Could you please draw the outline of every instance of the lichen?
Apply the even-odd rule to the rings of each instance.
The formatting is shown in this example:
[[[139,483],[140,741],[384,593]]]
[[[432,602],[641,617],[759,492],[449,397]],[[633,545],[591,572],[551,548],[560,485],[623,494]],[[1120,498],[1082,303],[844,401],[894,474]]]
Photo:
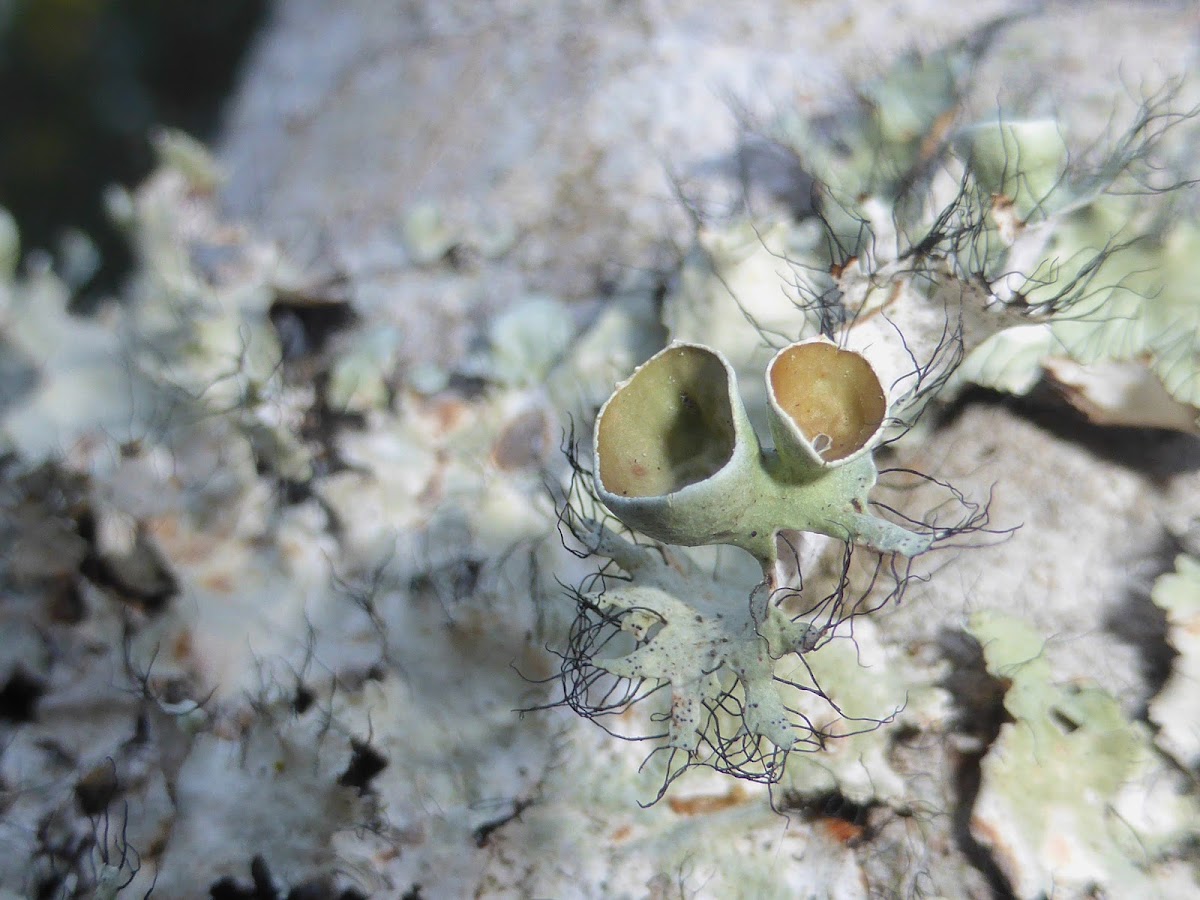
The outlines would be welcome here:
[[[967,120],[960,77],[977,52],[962,45],[934,58],[908,59],[823,121],[789,109],[767,130],[817,185],[793,207],[720,215],[697,203],[694,242],[661,268],[608,278],[619,245],[602,243],[603,262],[583,257],[569,217],[510,209],[521,233],[476,199],[442,197],[378,216],[379,234],[332,240],[335,274],[318,276],[264,237],[217,214],[220,168],[200,146],[175,134],[158,143],[163,165],[144,187],[107,198],[136,245],[137,270],[121,306],[88,321],[64,314],[86,254],[16,274],[16,236],[0,221],[5,440],[0,532],[9,542],[0,676],[12,702],[0,723],[0,892],[124,891],[186,897],[225,892],[333,893],[529,896],[838,896],[983,893],[985,876],[971,867],[990,850],[1017,893],[1194,891],[1194,789],[1153,748],[1194,763],[1185,611],[1187,564],[1154,594],[1175,618],[1176,677],[1150,707],[1157,736],[1132,720],[1140,684],[1097,614],[1125,577],[1122,566],[1155,540],[1128,527],[1166,512],[1152,481],[992,408],[956,407],[949,425],[937,415],[970,371],[1023,392],[1047,374],[1099,403],[1106,395],[1060,363],[1065,340],[1080,358],[1145,357],[1177,394],[1196,367],[1183,323],[1180,358],[1165,331],[1184,294],[1151,312],[1143,263],[1188,280],[1191,237],[1113,197],[1114,167],[1089,172],[1062,152],[1073,135],[1045,119]],[[588,459],[588,430],[612,388],[673,341],[723,353],[741,386],[698,417],[677,391],[664,408],[684,439],[666,450],[687,491],[721,468],[729,442],[697,454],[692,439],[730,436],[713,410],[745,402],[744,461],[765,475],[809,487],[776,504],[748,504],[767,532],[748,555],[727,546],[728,509],[683,503],[698,547],[613,517],[595,495],[605,459]],[[1035,606],[1074,658],[1110,666],[1113,693],[1063,678],[1038,634],[982,616],[975,623],[994,686],[1009,678],[1007,722],[991,749],[956,732],[941,679],[955,676],[931,636],[973,608]],[[870,541],[810,512],[813,483],[850,471],[833,506],[932,540],[930,550]],[[1008,525],[1027,524],[1008,551],[991,555],[987,495],[994,488]],[[547,250],[590,291],[547,296]],[[585,116],[598,130],[631,92],[606,86]],[[512,184],[551,196],[557,182],[532,159]],[[976,810],[964,793],[973,754],[982,754],[984,784]],[[1061,291],[1094,260],[1096,295]],[[633,407],[627,449],[654,418]],[[1099,591],[1077,572],[1107,555]],[[946,485],[944,472],[969,481],[978,501]],[[1101,316],[1116,310],[1139,323],[1127,333]],[[1149,227],[1157,242],[1108,247]],[[1171,496],[1186,497],[1187,478],[1171,476]],[[645,243],[641,212],[628,239]],[[809,369],[804,354],[836,363]]]
[[[1175,559],[1175,570],[1160,576],[1153,586],[1152,601],[1166,613],[1169,628],[1168,639],[1176,653],[1170,678],[1150,705],[1150,719],[1159,727],[1155,742],[1182,766],[1193,769],[1200,760],[1200,703],[1197,699],[1195,687],[1200,675],[1200,560],[1183,553]]]
[[[1145,389],[1170,395],[1155,402],[1164,410],[1148,424],[1194,431],[1200,391],[1194,372],[1200,364],[1200,321],[1189,289],[1194,280],[1198,229],[1191,214],[1164,215],[1161,194],[1171,191],[1170,175],[1185,165],[1159,149],[1168,131],[1192,118],[1196,112],[1173,113],[1168,106],[1174,94],[1170,89],[1148,99],[1112,154],[1089,171],[1071,166],[1067,145],[1051,123],[998,123],[974,128],[963,152],[969,175],[996,197],[988,209],[995,233],[988,237],[983,276],[997,285],[1000,296],[1025,306],[1038,323],[998,332],[966,360],[958,377],[1024,395],[1047,373],[1053,380],[1055,360],[1072,362],[1095,383],[1080,386],[1084,411],[1110,423],[1136,425],[1145,414],[1142,403],[1101,399],[1120,391],[1121,380],[1129,382],[1128,367],[1140,368],[1154,385]],[[1038,172],[1027,175],[1026,159],[1038,160]],[[984,162],[978,157],[982,141],[989,142]],[[1110,363],[1127,363],[1126,369],[1113,369]],[[1027,153],[1026,141],[1039,146]]]
[[[1079,897],[1097,888],[1123,896],[1150,892],[1157,872],[1195,833],[1200,807],[1157,753],[1147,728],[1125,718],[1116,700],[1098,685],[1056,685],[1044,650],[1045,638],[1021,620],[992,610],[973,615],[968,629],[982,645],[988,671],[1007,684],[1003,705],[1013,720],[1001,726],[1000,733],[982,761],[982,785],[971,819],[972,834],[990,849],[1018,897],[1035,898],[1055,889]]]

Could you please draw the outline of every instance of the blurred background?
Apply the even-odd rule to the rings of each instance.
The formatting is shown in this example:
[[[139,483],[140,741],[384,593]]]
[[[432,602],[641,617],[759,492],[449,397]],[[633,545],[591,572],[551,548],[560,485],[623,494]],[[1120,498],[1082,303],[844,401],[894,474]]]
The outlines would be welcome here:
[[[114,182],[132,186],[148,173],[153,160],[148,134],[158,124],[179,128],[205,141],[213,138],[220,124],[223,101],[234,86],[241,65],[270,8],[267,0],[0,0],[0,204],[13,214],[21,230],[23,253],[38,248],[54,251],[67,228],[81,228],[100,249],[101,267],[81,294],[84,305],[113,290],[129,265],[129,252],[120,233],[106,219],[101,200],[103,189]]]

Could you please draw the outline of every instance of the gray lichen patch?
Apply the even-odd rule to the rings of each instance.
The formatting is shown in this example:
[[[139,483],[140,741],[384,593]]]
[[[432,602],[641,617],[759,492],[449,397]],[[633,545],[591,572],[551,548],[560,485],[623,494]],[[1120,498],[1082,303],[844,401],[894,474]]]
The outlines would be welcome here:
[[[774,684],[775,657],[800,649],[808,626],[791,622],[776,607],[769,607],[766,622],[755,623],[748,598],[731,597],[716,586],[706,586],[701,573],[681,557],[677,563],[688,567],[682,573],[664,563],[652,574],[643,570],[645,581],[627,588],[613,588],[595,599],[600,610],[629,611],[656,616],[662,626],[641,646],[621,658],[592,660],[596,666],[620,678],[638,681],[666,682],[671,685],[669,745],[694,754],[713,724],[710,720],[735,681],[741,685],[745,732],[752,738],[764,737],[780,750],[790,750],[800,738]]]
[[[1115,699],[1099,687],[1055,684],[1044,651],[1045,639],[1021,620],[992,611],[974,615],[970,629],[982,646],[990,673],[1009,681],[1004,703],[1013,721],[1004,725],[982,762],[983,784],[972,815],[972,832],[990,849],[1019,897],[1037,897],[1050,882],[1073,892],[1083,892],[1097,884],[1120,894],[1147,890],[1164,862],[1195,834],[1198,809],[1194,796],[1182,796],[1178,779],[1156,754],[1146,728],[1125,719]]]
[[[606,531],[599,538],[599,552],[619,564],[632,580],[609,581],[600,592],[577,595],[579,608],[562,668],[567,690],[564,702],[583,714],[627,731],[621,722],[644,700],[667,727],[650,758],[663,779],[657,797],[690,767],[700,765],[770,784],[805,770],[795,754],[814,753],[813,771],[834,772],[834,784],[856,779],[850,769],[839,770],[837,744],[846,739],[855,745],[845,750],[846,761],[886,742],[846,736],[870,731],[904,704],[876,675],[859,684],[850,674],[861,667],[860,649],[852,643],[840,647],[825,636],[826,621],[790,611],[789,591],[775,596],[761,583],[747,594],[738,582],[712,578],[682,551],[661,548],[647,552]],[[826,692],[826,682],[836,691],[849,684],[845,708]],[[795,778],[796,790],[808,790],[823,779]]]
[[[1194,687],[1200,671],[1200,561],[1189,555],[1180,555],[1175,562],[1175,571],[1163,575],[1154,583],[1152,601],[1165,611],[1169,625],[1168,640],[1178,654],[1173,661],[1171,676],[1162,690],[1154,699],[1150,708],[1150,718],[1159,728],[1156,744],[1183,766],[1194,768],[1200,758],[1200,705]]]

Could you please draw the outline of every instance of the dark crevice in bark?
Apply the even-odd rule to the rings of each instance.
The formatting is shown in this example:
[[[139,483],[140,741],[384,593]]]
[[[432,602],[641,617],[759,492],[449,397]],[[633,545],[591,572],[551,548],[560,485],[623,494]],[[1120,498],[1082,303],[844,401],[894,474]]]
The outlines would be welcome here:
[[[1166,429],[1096,425],[1071,406],[1051,387],[1042,384],[1025,397],[1017,397],[979,387],[968,388],[951,404],[940,412],[939,425],[948,426],[972,406],[1001,407],[1060,439],[1085,448],[1098,459],[1141,473],[1160,486],[1175,476],[1200,470],[1200,438]]]
[[[982,648],[974,638],[965,632],[946,629],[938,637],[943,656],[951,663],[951,670],[941,684],[952,696],[955,708],[954,731],[971,749],[959,750],[952,764],[953,788],[957,801],[952,812],[952,833],[958,847],[966,859],[985,879],[995,900],[1013,900],[1015,894],[1011,884],[988,847],[977,839],[971,828],[972,813],[982,784],[981,763],[999,734],[1002,725],[1012,721],[1002,702],[1009,684],[987,673]]]
[[[1148,555],[1129,580],[1124,595],[1109,607],[1103,622],[1105,629],[1120,641],[1131,646],[1137,651],[1140,672],[1145,687],[1134,714],[1142,721],[1147,721],[1150,701],[1165,687],[1178,653],[1169,641],[1169,625],[1166,611],[1154,604],[1150,596],[1154,582],[1163,574],[1174,571],[1174,559],[1184,549],[1178,540],[1164,531],[1156,551]]]

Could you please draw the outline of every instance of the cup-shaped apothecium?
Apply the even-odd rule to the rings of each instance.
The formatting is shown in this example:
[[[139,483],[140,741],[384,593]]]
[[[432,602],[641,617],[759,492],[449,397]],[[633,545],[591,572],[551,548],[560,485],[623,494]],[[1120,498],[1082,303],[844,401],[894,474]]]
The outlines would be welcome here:
[[[669,494],[714,475],[732,459],[736,445],[732,373],[716,353],[701,346],[677,344],[656,355],[619,388],[602,410],[597,429],[601,480],[608,490],[621,496],[643,498]]]
[[[676,343],[659,352],[620,384],[600,412],[595,431],[596,484],[602,500],[625,524],[661,541],[691,546],[718,542],[713,533],[724,532],[740,512],[738,494],[747,490],[759,457],[758,441],[747,418],[730,364],[718,352],[699,345]]]
[[[770,426],[781,461],[797,475],[815,475],[824,470],[850,462],[871,451],[883,431],[888,406],[885,393],[877,375],[867,359],[855,352],[841,349],[823,337],[786,346],[772,360],[767,369]]]
[[[764,453],[745,412],[731,365],[715,350],[695,344],[673,344],[650,359],[621,384],[600,411],[594,438],[595,482],[600,500],[627,525],[659,541],[681,545],[730,544],[748,550],[768,568],[777,557],[776,536],[781,529],[812,531],[910,556],[929,548],[929,539],[865,512],[868,494],[877,475],[871,454],[887,416],[886,397],[874,371],[864,357],[820,339],[791,345],[778,353],[768,371],[771,423],[778,447]]]

